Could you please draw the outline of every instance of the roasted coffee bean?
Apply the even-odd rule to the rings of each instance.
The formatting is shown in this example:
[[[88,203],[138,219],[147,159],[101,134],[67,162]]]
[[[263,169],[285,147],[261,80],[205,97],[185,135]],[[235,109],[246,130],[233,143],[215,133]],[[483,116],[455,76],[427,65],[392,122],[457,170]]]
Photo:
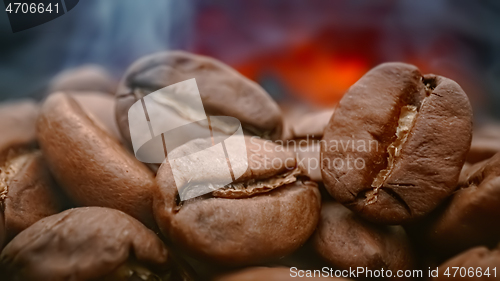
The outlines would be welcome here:
[[[38,114],[38,108],[34,101],[28,100],[21,100],[23,101],[9,102],[0,104],[0,154],[7,155],[5,152],[10,148],[34,146],[36,142],[36,132],[35,128],[36,118]],[[0,161],[2,160],[0,155]]]
[[[300,170],[293,155],[285,151],[285,147],[254,137],[245,137],[248,161],[248,168],[244,174],[232,183],[214,191],[207,195],[181,202],[177,199],[179,195],[178,187],[182,191],[191,187],[197,188],[196,182],[201,182],[205,185],[218,181],[219,174],[199,171],[196,181],[188,174],[184,176],[186,180],[180,187],[176,185],[169,161],[164,162],[158,172],[156,180],[160,190],[160,196],[155,198],[154,208],[156,220],[162,232],[177,245],[197,258],[225,265],[235,265],[250,264],[284,256],[291,253],[307,240],[314,230],[318,221],[320,209],[320,196],[316,183],[300,178]],[[169,153],[169,157],[177,155],[187,155],[197,148],[201,139],[191,141]],[[231,161],[232,168],[244,165],[247,159],[242,157]],[[187,160],[183,165],[192,165]],[[196,160],[201,160],[195,156]]]
[[[500,233],[500,225],[497,223],[500,218],[500,210],[498,206],[500,205],[500,152],[488,160],[474,165],[464,171],[458,190],[454,194],[450,201],[429,225],[425,231],[428,241],[432,248],[439,250],[445,253],[457,253],[473,246],[485,245],[492,246],[496,245],[499,241]]]
[[[122,212],[116,210],[98,207],[85,207],[68,210],[40,220],[16,236],[3,250],[0,257],[0,261],[12,276],[12,280],[49,280],[53,281],[64,280],[111,280],[116,281],[155,280],[181,280],[179,279],[159,279],[167,272],[170,262],[167,250],[162,242],[154,233],[136,220]]]
[[[324,129],[328,123],[333,113],[333,110],[329,109],[316,112],[314,112],[302,115],[298,117],[285,118],[285,127],[284,134],[280,142],[296,155],[298,161],[304,166],[304,170],[311,179],[315,181],[322,181],[320,165],[320,143],[317,141],[322,138]]]
[[[76,204],[84,206],[99,206],[115,208],[133,216],[149,226],[154,225],[151,208],[154,185],[154,177],[150,171],[114,139],[92,121],[73,98],[63,93],[56,93],[49,96],[43,105],[37,123],[37,133],[40,145],[49,167],[57,181],[68,195]]]
[[[298,116],[291,117],[284,120],[285,126],[284,132],[285,136],[281,139],[289,140],[290,139],[304,139],[308,138],[313,139],[321,139],[323,135],[324,131],[330,120],[334,112],[334,109],[326,109],[324,110],[312,112]]]
[[[464,252],[443,263],[438,269],[438,276],[431,279],[436,281],[443,280],[459,280],[457,281],[466,280],[500,280],[497,271],[500,267],[500,252],[499,248],[491,250],[485,247],[475,247]]]
[[[371,221],[387,224],[401,224],[420,218],[427,214],[453,192],[471,142],[472,113],[468,98],[458,84],[449,79],[431,74],[423,76],[417,68],[411,65],[399,63],[385,63],[371,70],[350,88],[340,102],[325,131],[321,146],[322,175],[326,187],[335,199]]]
[[[320,166],[321,162],[320,161],[320,146],[319,142],[313,141],[306,145],[295,145],[295,142],[292,146],[288,145],[289,150],[295,153],[298,162],[304,166],[303,170],[304,170],[306,175],[312,180],[319,182],[322,181],[322,178]]]
[[[99,92],[111,94],[114,94],[117,84],[110,74],[106,70],[99,66],[95,65],[86,65],[77,68],[65,70],[53,79],[50,84],[48,94],[59,91],[82,91]]]
[[[42,218],[55,214],[61,211],[65,204],[64,199],[56,187],[40,151],[36,150],[22,151],[18,152],[11,150],[7,154],[3,164],[0,164],[0,213],[2,213],[5,236],[8,241],[20,232]]]
[[[311,274],[316,274],[317,275],[306,276],[307,272],[296,268],[274,267],[252,267],[240,270],[236,272],[226,274],[218,277],[213,280],[216,281],[259,281],[263,280],[284,281],[288,281],[295,280],[299,278],[303,278],[309,280],[350,280],[350,279],[334,277],[322,277],[321,273],[318,269],[315,273],[311,270]]]
[[[481,161],[486,160],[494,155],[500,151],[500,126],[496,124],[491,124],[482,127],[474,131],[471,146],[469,152],[467,156],[466,161],[473,164]]]
[[[335,268],[348,270],[351,268],[363,267],[372,270],[390,270],[395,274],[399,270],[405,270],[412,269],[415,264],[410,243],[402,226],[391,226],[377,225],[367,221],[357,215],[339,203],[333,202],[323,202],[320,221],[317,230],[313,237],[313,243],[316,250],[319,254]]]
[[[113,96],[97,92],[69,92],[70,95],[79,103],[82,108],[92,120],[95,124],[99,126],[106,131],[112,136],[121,142],[123,142],[122,138],[117,125],[115,115],[115,100]]]
[[[151,55],[143,58],[134,63],[128,70],[121,82],[117,91],[116,116],[120,130],[125,140],[130,144],[131,140],[129,129],[128,110],[135,102],[154,91],[185,80],[195,78],[203,104],[205,112],[209,115],[233,116],[241,121],[243,129],[253,134],[268,138],[276,139],[281,136],[282,124],[281,112],[278,106],[266,92],[260,86],[246,78],[221,62],[211,58],[180,51],[171,51]],[[171,102],[165,101],[163,106],[174,107],[179,113],[179,118],[183,118],[189,121],[197,121],[196,116],[189,116],[190,111],[185,109],[179,101]]]

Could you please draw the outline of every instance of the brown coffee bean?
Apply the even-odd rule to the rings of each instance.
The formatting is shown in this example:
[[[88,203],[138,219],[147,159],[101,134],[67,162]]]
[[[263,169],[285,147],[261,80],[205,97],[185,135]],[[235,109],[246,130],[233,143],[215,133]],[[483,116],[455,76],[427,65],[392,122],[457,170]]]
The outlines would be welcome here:
[[[300,273],[300,274],[304,274],[304,277],[299,277],[299,271],[300,269],[295,268],[275,267],[250,267],[252,268],[247,268],[231,273],[226,274],[218,277],[213,280],[216,281],[259,281],[264,280],[283,281],[287,281],[294,280],[302,278],[309,280],[350,280],[350,279],[334,277],[322,277],[321,272],[317,271],[315,277],[306,277],[306,271]]]
[[[334,109],[323,109],[325,110],[311,112],[306,114],[302,114],[298,116],[287,118],[284,119],[285,127],[284,131],[288,130],[288,132],[282,139],[288,140],[290,139],[294,139],[298,140],[307,138],[310,139],[321,139],[323,135],[324,131],[330,120],[334,112]]]
[[[276,139],[280,137],[282,128],[281,110],[268,94],[260,86],[246,78],[221,62],[211,58],[180,51],[171,51],[154,54],[143,58],[134,63],[128,70],[121,82],[117,93],[116,116],[120,130],[125,140],[130,144],[131,140],[129,131],[128,110],[136,101],[156,90],[188,79],[195,78],[203,104],[205,112],[209,115],[219,115],[236,117],[242,124],[243,128],[253,134],[268,138]],[[189,112],[181,108],[182,113],[181,117],[190,120],[190,116],[184,116]]]
[[[473,165],[463,173],[462,180],[459,184],[459,188],[453,195],[450,201],[429,225],[425,231],[428,241],[432,248],[439,250],[445,253],[457,253],[473,246],[484,245],[493,246],[498,243],[500,235],[500,227],[497,222],[500,218],[500,198],[500,152],[488,160]]]
[[[148,229],[139,222],[126,214],[116,210],[97,207],[74,208],[46,218],[37,222],[16,236],[5,248],[0,257],[0,261],[12,276],[12,280],[49,280],[53,281],[64,280],[167,280],[173,279],[159,279],[168,269],[170,261],[167,251],[164,245],[154,232]]]
[[[96,125],[100,126],[104,130],[106,131],[112,136],[118,140],[123,143],[123,141],[116,122],[115,113],[115,98],[112,96],[97,92],[68,92],[79,104]]]
[[[284,133],[281,140],[277,141],[287,147],[290,151],[296,155],[297,159],[304,167],[304,171],[309,178],[315,181],[322,181],[320,165],[320,143],[317,141],[322,138],[324,129],[328,123],[333,113],[332,109],[331,109],[314,112],[288,118],[285,118],[285,126]]]
[[[500,267],[500,249],[489,250],[487,247],[477,247],[466,251],[452,258],[441,265],[438,269],[438,277],[431,278],[434,280],[451,280],[449,281],[458,280],[500,280],[497,272]],[[445,275],[446,273],[450,275]]]
[[[9,102],[0,104],[0,154],[6,157],[6,152],[11,148],[33,146],[36,142],[36,132],[35,128],[36,118],[38,114],[38,108],[35,102],[31,100],[21,100],[23,101]]]
[[[7,241],[11,239],[20,232],[42,218],[55,214],[61,211],[64,205],[63,198],[57,189],[40,151],[29,151],[15,152],[12,149],[8,154],[4,163],[0,165],[0,205],[3,218],[4,228],[5,234]]]
[[[315,140],[290,140],[284,141],[278,140],[277,143],[283,144],[289,152],[296,156],[297,161],[301,166],[304,174],[308,176],[312,180],[317,182],[321,182],[322,180],[320,165],[320,143]]]
[[[154,183],[153,174],[141,163],[114,139],[91,120],[73,98],[63,93],[55,93],[48,97],[42,107],[37,123],[37,133],[39,142],[49,167],[57,181],[75,203],[85,206],[100,206],[113,208],[126,212],[149,226],[154,225],[151,208]]]
[[[471,146],[469,152],[467,156],[466,161],[473,164],[488,159],[500,151],[500,126],[496,124],[491,124],[482,127],[474,131]]]
[[[426,215],[453,192],[471,142],[472,112],[467,96],[457,83],[446,78],[434,75],[422,75],[415,66],[399,63],[385,63],[371,70],[352,86],[340,102],[326,129],[322,142],[322,175],[326,187],[335,199],[368,219],[379,223],[390,224],[406,223]]]
[[[320,221],[317,230],[313,237],[313,243],[316,250],[320,255],[334,267],[342,270],[359,267],[363,267],[372,270],[391,270],[395,277],[398,270],[405,270],[412,269],[415,263],[410,244],[404,230],[401,226],[389,226],[377,225],[367,221],[358,216],[348,209],[340,204],[335,202],[323,202]]]
[[[48,94],[59,91],[82,91],[99,92],[113,94],[115,93],[117,84],[110,74],[102,67],[95,65],[86,65],[75,68],[66,70],[59,74],[51,81],[48,92]]]
[[[157,222],[162,232],[183,249],[200,259],[225,265],[250,264],[284,256],[291,253],[307,240],[314,230],[318,221],[320,208],[320,197],[317,185],[313,182],[297,179],[300,171],[293,156],[285,151],[284,147],[262,139],[245,137],[248,160],[248,168],[244,174],[233,183],[204,196],[179,203],[175,198],[179,195],[169,161],[164,162],[160,168],[156,178],[160,191],[160,196],[155,199],[154,209]],[[173,150],[171,154],[183,155],[185,151],[190,151],[201,140],[193,140]],[[208,173],[202,175],[207,180],[201,181],[207,185],[212,181],[217,182],[218,174]],[[247,159],[239,158],[230,162],[233,167],[241,165]],[[192,184],[191,177],[185,176],[190,179],[180,188],[181,192]]]

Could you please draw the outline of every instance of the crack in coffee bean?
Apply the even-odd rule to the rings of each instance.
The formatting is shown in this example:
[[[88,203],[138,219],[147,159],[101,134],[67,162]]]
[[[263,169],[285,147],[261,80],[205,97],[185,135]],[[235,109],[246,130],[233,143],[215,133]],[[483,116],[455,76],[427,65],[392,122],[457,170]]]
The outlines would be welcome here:
[[[401,153],[401,149],[406,141],[411,129],[413,126],[418,112],[416,106],[408,105],[402,107],[398,123],[396,134],[397,137],[395,141],[388,146],[387,151],[389,155],[388,158],[388,164],[387,168],[382,170],[375,178],[371,186],[374,188],[373,193],[371,193],[369,197],[366,204],[370,204],[374,203],[377,199],[378,193],[379,188],[382,186],[394,167],[395,163],[395,158],[399,157]]]
[[[276,175],[268,179],[260,179],[262,180],[251,179],[244,182],[237,182],[227,185],[220,189],[214,190],[212,193],[214,197],[229,198],[244,198],[252,196],[256,194],[264,193],[280,187],[297,181],[297,177],[302,173],[301,169],[298,167],[286,173]]]
[[[472,121],[472,110],[466,95],[457,83],[449,79],[431,74],[424,75],[414,66],[401,63],[386,63],[372,69],[351,87],[341,100],[325,130],[321,144],[322,177],[326,188],[335,199],[371,221],[387,224],[400,224],[415,220],[429,213],[454,191],[462,167],[471,141]],[[345,145],[355,142],[371,143],[376,141],[377,149],[368,151]],[[360,168],[347,165],[331,165],[339,160],[349,163],[349,159],[357,159],[364,164]]]
[[[32,152],[22,153],[17,155],[13,155],[14,151],[11,150],[3,167],[0,167],[0,206],[3,206],[3,202],[4,202],[7,196],[8,192],[8,187],[10,182],[15,176],[20,169],[26,164],[29,159]]]

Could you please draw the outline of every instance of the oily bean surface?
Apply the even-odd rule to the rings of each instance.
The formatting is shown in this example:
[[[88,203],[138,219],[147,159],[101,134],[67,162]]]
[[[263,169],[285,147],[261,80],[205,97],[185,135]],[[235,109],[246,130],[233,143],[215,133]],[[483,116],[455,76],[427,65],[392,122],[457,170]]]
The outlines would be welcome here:
[[[436,281],[443,280],[452,280],[450,281],[459,280],[498,280],[498,275],[495,276],[496,272],[500,266],[500,252],[498,248],[491,250],[482,246],[470,249],[448,260],[441,265],[438,268],[439,276],[431,279]],[[469,267],[473,269],[474,273],[471,278],[470,276],[463,277],[463,268],[467,269],[466,273],[468,274]],[[488,272],[490,276],[483,275],[487,268],[489,268]],[[450,276],[443,275],[448,268]],[[480,268],[481,274],[475,272],[477,268]],[[458,267],[458,271],[454,274],[456,269],[452,267]]]
[[[60,192],[48,170],[47,165],[39,150],[22,153],[9,157],[6,163],[1,167],[0,178],[0,185],[4,185],[5,189],[4,198],[0,198],[1,211],[7,240],[11,239],[16,235],[34,223],[43,218],[60,212],[66,204],[65,199]]]
[[[320,221],[313,239],[313,243],[316,250],[319,254],[335,268],[344,269],[363,267],[373,270],[379,270],[382,268],[390,270],[394,273],[398,270],[403,270],[412,269],[415,263],[412,250],[408,239],[405,232],[401,226],[387,226],[374,224],[365,220],[337,202],[323,202]]]
[[[217,197],[217,192],[207,198],[201,197],[179,203],[176,199],[178,192],[173,177],[169,162],[164,162],[160,168],[156,178],[160,193],[155,199],[154,208],[156,221],[165,236],[169,237],[180,247],[198,258],[208,261],[226,265],[236,265],[251,264],[284,256],[294,251],[307,240],[314,230],[318,221],[320,208],[320,196],[317,186],[314,182],[298,180],[291,183],[285,184],[263,193],[253,194],[244,197],[232,198]],[[249,168],[242,178],[252,175],[256,178],[263,180],[280,176],[281,169],[263,164],[276,158],[288,159],[288,153],[265,152],[262,139],[259,144],[262,150],[258,152],[251,150],[256,147],[248,142],[247,150],[249,162]],[[260,163],[252,157],[260,154]]]
[[[115,208],[133,216],[149,226],[154,225],[151,207],[154,188],[154,180],[152,172],[150,171],[114,139],[91,120],[73,98],[63,93],[56,93],[49,96],[42,106],[40,115],[37,122],[37,133],[40,145],[49,167],[57,181],[68,195],[76,204],[84,206],[98,206]]]
[[[243,128],[253,134],[268,138],[276,139],[280,137],[282,129],[282,118],[280,109],[264,89],[254,82],[246,78],[228,66],[217,60],[207,57],[180,51],[169,51],[155,54],[142,58],[133,64],[128,70],[122,80],[117,91],[116,116],[120,130],[125,140],[131,144],[128,117],[128,110],[137,100],[150,93],[167,86],[190,79],[195,78],[206,114],[236,117],[242,124]]]
[[[366,218],[375,222],[387,224],[398,224],[410,222],[426,215],[453,192],[471,142],[472,112],[467,96],[457,83],[449,79],[434,75],[422,75],[416,67],[401,63],[385,63],[371,70],[352,86],[341,100],[324,133],[321,154],[323,179],[326,187],[335,199]]]
[[[131,258],[145,267],[166,267],[168,260],[167,249],[154,232],[148,229],[138,221],[118,210],[98,207],[82,207],[68,210],[58,214],[40,220],[16,236],[5,248],[0,257],[0,262],[11,272],[13,280],[96,280],[107,275]]]
[[[458,190],[454,193],[449,202],[430,224],[430,226],[425,229],[428,240],[433,248],[440,250],[446,253],[457,253],[473,246],[485,245],[494,246],[498,243],[500,234],[500,227],[497,222],[500,218],[500,198],[500,152],[488,160],[474,164],[464,171]]]

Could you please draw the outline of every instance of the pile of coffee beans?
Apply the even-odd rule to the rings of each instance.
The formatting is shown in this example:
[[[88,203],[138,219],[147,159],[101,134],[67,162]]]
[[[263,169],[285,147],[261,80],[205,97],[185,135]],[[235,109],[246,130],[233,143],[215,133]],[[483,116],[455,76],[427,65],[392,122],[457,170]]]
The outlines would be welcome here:
[[[350,88],[336,107],[314,111],[278,105],[262,87],[215,59],[180,51],[170,51],[147,56],[133,63],[118,83],[101,67],[87,66],[62,73],[51,82],[43,101],[24,100],[0,104],[0,280],[114,280],[121,281],[220,280],[294,280],[300,278],[335,280],[407,279],[412,280],[498,279],[500,225],[500,127],[494,124],[475,130],[473,139],[472,110],[467,96],[455,81],[433,74],[423,74],[414,66],[402,63],[385,63],[372,69]],[[220,185],[225,176],[211,166],[218,158],[209,153],[204,158],[194,157],[209,142],[215,147],[221,143],[214,135],[209,139],[193,138],[165,152],[166,159],[162,164],[141,162],[135,158],[128,109],[148,95],[163,88],[195,77],[206,115],[234,116],[241,124],[239,154],[224,154],[234,182]],[[163,106],[173,109],[172,118],[161,122],[194,122],[190,109],[172,101],[163,101]],[[190,156],[190,161],[176,161],[175,168],[185,172],[182,177],[176,176],[169,156],[178,159]],[[183,200],[183,196],[195,193],[203,184],[210,192]],[[222,125],[209,122],[210,130],[216,132]],[[193,167],[192,159],[200,162],[203,168]],[[235,177],[237,167],[244,167],[244,172]]]

